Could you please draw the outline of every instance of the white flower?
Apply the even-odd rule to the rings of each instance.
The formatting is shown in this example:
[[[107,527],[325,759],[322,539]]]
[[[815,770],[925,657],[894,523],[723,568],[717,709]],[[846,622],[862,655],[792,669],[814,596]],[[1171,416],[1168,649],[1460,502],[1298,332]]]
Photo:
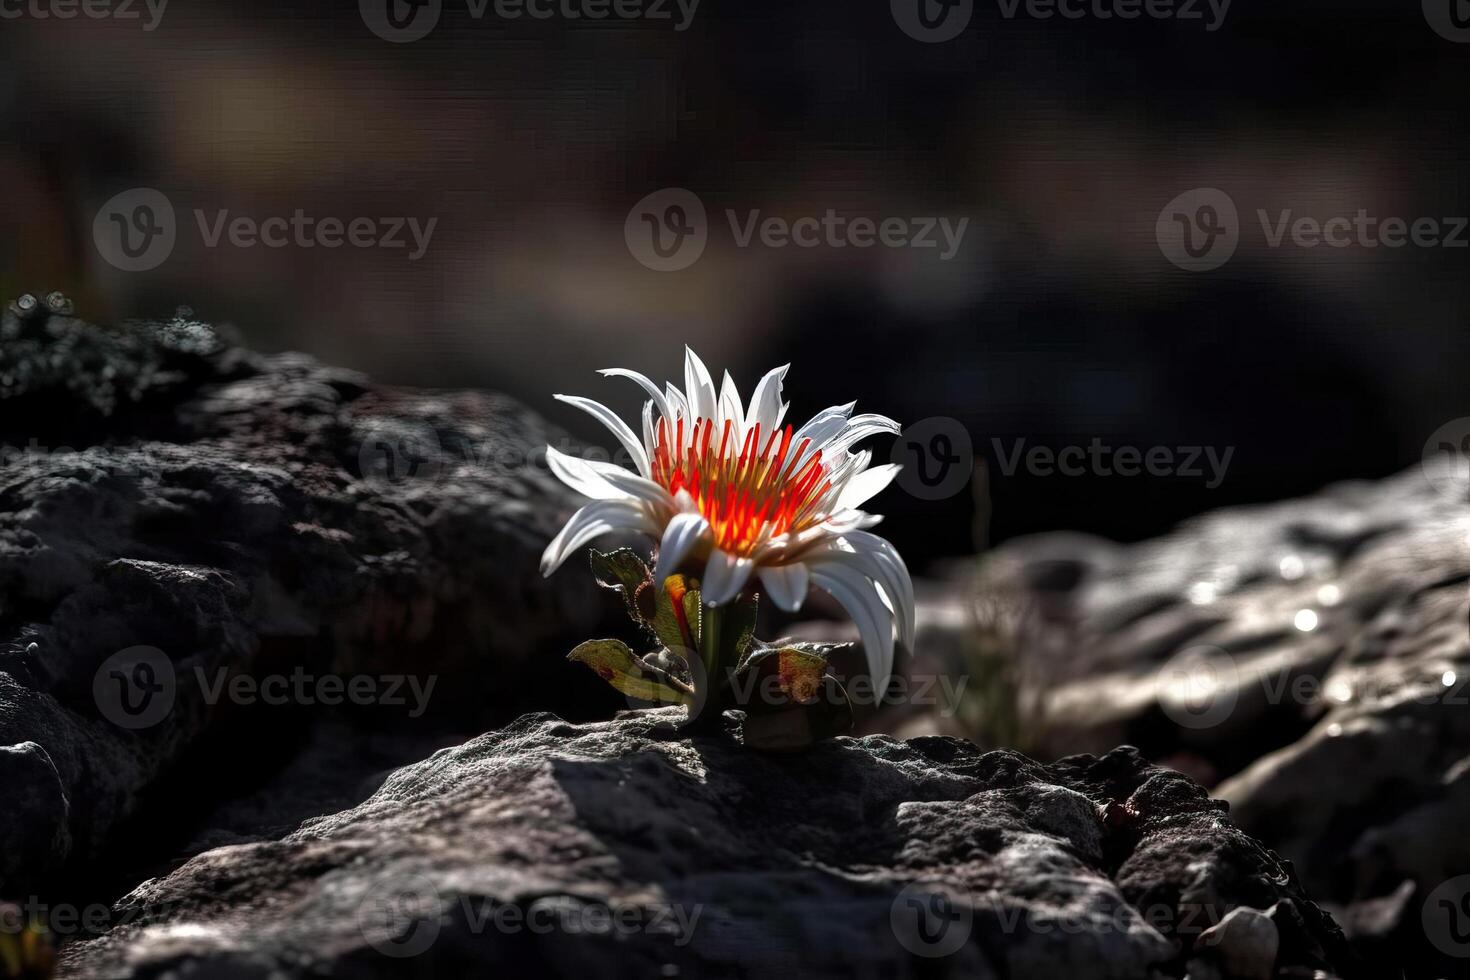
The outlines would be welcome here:
[[[602,375],[629,378],[646,391],[641,438],[610,409],[588,398],[555,396],[602,421],[626,451],[634,468],[573,458],[548,447],[550,469],[566,484],[594,500],[574,514],[543,554],[542,572],[549,576],[570,554],[605,533],[631,530],[646,533],[658,541],[655,587],[687,560],[703,560],[702,597],[712,607],[733,601],[754,574],[776,605],[787,611],[799,611],[812,584],[831,593],[859,628],[874,683],[881,695],[892,673],[895,629],[904,647],[912,648],[914,625],[912,580],[902,559],[891,543],[865,530],[882,519],[858,508],[889,484],[901,467],[893,465],[870,467],[871,451],[851,452],[852,445],[869,436],[900,431],[896,421],[877,415],[852,415],[854,403],[825,409],[800,428],[782,424],[789,406],[781,400],[786,366],[767,373],[744,406],[728,372],[718,393],[703,362],[686,348],[685,388],[661,388],[639,373],[622,369],[603,370]]]

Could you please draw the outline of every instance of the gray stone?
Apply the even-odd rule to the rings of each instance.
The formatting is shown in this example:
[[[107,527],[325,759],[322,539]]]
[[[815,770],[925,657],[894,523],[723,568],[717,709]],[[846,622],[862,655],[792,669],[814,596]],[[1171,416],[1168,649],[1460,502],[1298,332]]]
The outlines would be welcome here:
[[[985,753],[956,738],[840,738],[798,756],[762,756],[726,738],[677,739],[670,733],[678,708],[580,726],[537,714],[399,769],[359,806],[307,821],[282,839],[209,850],[123,898],[113,932],[65,949],[65,973],[75,977],[547,975],[646,976],[961,976],[1045,980],[1176,976],[1202,922],[1219,922],[1247,902],[1291,906],[1287,966],[1354,976],[1352,957],[1335,925],[1303,895],[1285,866],[1230,824],[1222,807],[1184,776],[1149,766],[1129,749],[1042,766],[1010,751]]]
[[[1190,972],[1192,977],[1213,967],[1221,976],[1233,980],[1271,980],[1276,975],[1275,966],[1280,944],[1278,930],[1269,914],[1245,906],[1231,911],[1217,924],[1200,934],[1195,943],[1195,954],[1204,964],[1197,967],[1192,960]]]
[[[1314,896],[1343,908],[1346,922],[1373,925],[1363,935],[1376,941],[1395,931],[1385,910],[1406,910],[1411,923],[1384,949],[1383,969],[1420,961],[1427,976],[1454,968],[1417,927],[1418,911],[1431,891],[1470,869],[1470,679],[1467,583],[1470,579],[1470,483],[1454,471],[1416,468],[1386,481],[1338,484],[1309,499],[1208,513],[1161,539],[1127,547],[1073,535],[1018,540],[998,550],[983,570],[981,592],[1019,603],[1031,613],[1007,638],[1008,653],[1033,679],[1039,710],[1028,719],[1034,746],[1043,757],[1127,743],[1214,786],[1241,826],[1290,858]],[[1416,898],[1383,902],[1411,881]]]
[[[228,347],[214,331],[189,319],[102,329],[65,316],[18,318],[13,312],[0,331],[0,523],[0,818],[0,894],[32,894],[57,868],[96,858],[149,792],[171,785],[176,799],[206,805],[229,771],[287,764],[309,726],[288,711],[251,711],[209,693],[223,679],[304,669],[314,676],[404,674],[438,678],[430,712],[420,719],[382,708],[374,722],[473,732],[530,706],[566,708],[589,702],[555,651],[586,637],[607,609],[586,575],[545,583],[537,570],[539,552],[578,501],[533,460],[540,446],[563,437],[519,404],[494,394],[393,390],[298,355],[263,356]],[[416,756],[392,752],[363,764],[396,765]],[[280,817],[301,819],[300,808],[283,799]]]

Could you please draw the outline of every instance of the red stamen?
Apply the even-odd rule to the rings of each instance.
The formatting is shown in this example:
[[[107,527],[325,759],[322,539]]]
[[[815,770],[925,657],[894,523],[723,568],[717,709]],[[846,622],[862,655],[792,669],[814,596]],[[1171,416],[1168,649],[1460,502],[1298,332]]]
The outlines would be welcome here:
[[[651,470],[653,478],[672,493],[687,491],[711,526],[716,545],[724,550],[747,555],[760,541],[806,527],[831,486],[820,451],[807,456],[812,440],[804,438],[793,453],[793,427],[788,425],[763,432],[759,423],[746,431],[735,454],[733,420],[724,420],[719,441],[714,440],[714,420],[671,420],[661,417],[656,424]]]

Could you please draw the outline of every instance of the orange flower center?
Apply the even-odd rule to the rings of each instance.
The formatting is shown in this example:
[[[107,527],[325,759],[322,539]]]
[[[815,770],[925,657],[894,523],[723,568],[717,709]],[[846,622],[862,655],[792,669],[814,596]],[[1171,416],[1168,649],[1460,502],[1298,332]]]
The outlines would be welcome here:
[[[687,489],[711,527],[716,546],[729,553],[748,554],[762,539],[804,527],[817,517],[816,507],[831,486],[820,450],[802,459],[811,442],[806,438],[792,452],[793,427],[772,430],[763,438],[760,424],[747,431],[737,452],[733,444],[731,420],[725,421],[718,435],[712,420],[700,419],[688,427],[682,418],[672,427],[660,417],[656,433],[656,447],[651,461],[652,479],[673,493]]]

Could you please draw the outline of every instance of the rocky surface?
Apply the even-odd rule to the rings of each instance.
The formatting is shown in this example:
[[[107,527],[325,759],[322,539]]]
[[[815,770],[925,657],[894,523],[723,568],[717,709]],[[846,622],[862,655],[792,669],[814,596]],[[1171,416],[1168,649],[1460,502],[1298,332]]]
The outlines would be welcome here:
[[[183,314],[168,323],[99,328],[72,317],[63,303],[13,307],[0,326],[0,782],[0,895],[27,895],[56,885],[57,873],[94,858],[152,793],[166,793],[179,832],[215,804],[212,794],[240,794],[314,740],[305,713],[223,693],[222,679],[370,677],[381,695],[398,676],[398,695],[347,700],[344,711],[379,726],[474,731],[529,704],[545,707],[577,680],[544,651],[584,638],[603,607],[585,579],[544,583],[536,569],[540,549],[576,502],[534,459],[534,451],[560,435],[517,403],[495,395],[390,390],[298,355],[263,356],[235,349],[216,330]],[[278,811],[256,824],[293,826],[325,796],[338,806],[355,802],[356,777],[420,756],[414,748],[337,753],[339,792],[275,802]],[[408,698],[410,680],[437,685],[421,705]]]
[[[1343,484],[1304,500],[1220,511],[1192,521],[1167,538],[1128,547],[1066,534],[1012,542],[993,556],[983,572],[981,590],[1028,611],[1007,637],[1008,653],[1038,679],[1038,711],[1029,719],[1033,742],[1044,757],[1128,743],[1211,784],[1243,828],[1292,860],[1312,895],[1337,904],[1345,924],[1385,977],[1407,962],[1411,976],[1457,976],[1470,950],[1470,790],[1470,630],[1467,626],[1467,583],[1470,579],[1470,481],[1453,468],[1416,468],[1387,481]]]
[[[791,758],[754,754],[727,738],[678,739],[667,733],[679,708],[577,726],[546,714],[533,715],[395,771],[360,806],[309,821],[279,840],[210,850],[128,895],[118,907],[127,924],[65,949],[65,974],[80,977],[454,976],[486,971],[529,976],[963,976],[1037,980],[1198,976],[1321,976],[1362,977],[1335,924],[1306,898],[1285,864],[1231,825],[1224,808],[1183,775],[1150,766],[1128,749],[1042,766],[1010,751],[984,753],[956,738],[841,738]]]
[[[1185,775],[1153,767],[1118,743],[1128,740],[1226,787],[1259,829],[1312,860],[1317,822],[1359,847],[1422,869],[1454,850],[1413,850],[1414,835],[1446,826],[1457,808],[1458,770],[1414,740],[1439,716],[1364,715],[1398,740],[1360,736],[1389,754],[1420,746],[1413,778],[1396,784],[1419,794],[1388,814],[1370,793],[1350,814],[1383,834],[1366,845],[1315,802],[1252,787],[1250,762],[1270,749],[1277,729],[1256,730],[1243,692],[1214,733],[1149,702],[1169,641],[1228,627],[1235,590],[1260,589],[1269,612],[1296,600],[1249,568],[1170,618],[1173,546],[1125,551],[1074,540],[1017,548],[992,565],[982,594],[996,600],[992,628],[976,631],[970,598],[922,588],[920,647],[893,707],[863,714],[864,728],[924,727],[929,697],[946,709],[946,725],[987,724],[988,745],[1092,748],[1098,756],[1041,764],[930,736],[842,739],[787,759],[756,755],[725,739],[676,740],[658,714],[578,726],[621,703],[564,652],[618,615],[587,575],[543,582],[538,554],[577,501],[537,463],[539,446],[564,438],[529,411],[500,395],[388,389],[298,355],[259,356],[184,312],[169,322],[100,328],[73,317],[64,297],[14,304],[0,322],[0,899],[38,906],[55,932],[62,910],[98,913],[59,932],[66,974],[85,977],[462,976],[488,969],[597,975],[970,975],[1003,978],[1365,976],[1332,920],[1311,902],[1286,863],[1232,825],[1223,808]],[[1400,504],[1343,502],[1335,522],[1279,535],[1297,544],[1296,589],[1337,584],[1311,637],[1257,630],[1258,642],[1222,647],[1247,666],[1271,649],[1300,672],[1335,661],[1333,615],[1409,616],[1365,664],[1429,662],[1418,627],[1448,613],[1449,561],[1429,546],[1396,559],[1402,582],[1432,566],[1421,604],[1368,586],[1401,581],[1368,571],[1327,582],[1322,553],[1336,568],[1405,537],[1388,516]],[[1345,892],[1335,866],[1312,863],[1312,887],[1365,899],[1343,905],[1356,934],[1387,943],[1402,929],[1415,885],[1391,887],[1392,873]],[[1070,726],[1028,726],[1030,694],[1007,665],[1049,663],[1062,648],[1090,652],[1072,663],[1050,706],[1073,703]],[[1219,556],[1241,552],[1237,528],[1219,531]],[[15,936],[0,913],[0,958]],[[1309,712],[1287,726],[1295,740],[1312,723]],[[1276,539],[1243,538],[1249,556]]]

